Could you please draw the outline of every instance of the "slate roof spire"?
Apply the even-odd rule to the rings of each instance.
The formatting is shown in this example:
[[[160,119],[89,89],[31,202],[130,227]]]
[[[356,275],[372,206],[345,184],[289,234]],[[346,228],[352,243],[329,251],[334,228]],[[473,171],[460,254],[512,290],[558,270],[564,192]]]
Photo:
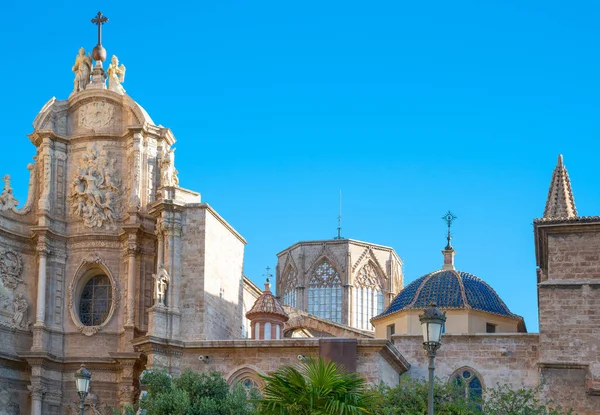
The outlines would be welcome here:
[[[563,218],[573,218],[577,216],[571,185],[567,170],[564,165],[562,155],[559,155],[557,165],[553,173],[545,209],[543,217],[548,219]]]

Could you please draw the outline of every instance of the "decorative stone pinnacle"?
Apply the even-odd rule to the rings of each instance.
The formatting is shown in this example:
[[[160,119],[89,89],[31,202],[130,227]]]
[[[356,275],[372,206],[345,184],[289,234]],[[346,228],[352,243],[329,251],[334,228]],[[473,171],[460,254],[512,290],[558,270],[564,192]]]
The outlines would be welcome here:
[[[577,217],[577,213],[575,205],[569,176],[566,168],[563,162],[563,156],[559,154],[556,168],[554,169],[549,190],[543,217],[548,219],[565,218],[572,218]]]

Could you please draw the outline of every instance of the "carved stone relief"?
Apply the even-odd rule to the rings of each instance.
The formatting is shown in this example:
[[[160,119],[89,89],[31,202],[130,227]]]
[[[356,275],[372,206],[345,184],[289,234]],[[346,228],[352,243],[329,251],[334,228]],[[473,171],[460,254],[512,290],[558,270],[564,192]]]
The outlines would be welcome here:
[[[78,124],[81,127],[92,129],[99,129],[108,127],[114,122],[115,114],[115,107],[111,104],[105,101],[93,101],[95,102],[90,102],[84,105],[79,109]]]
[[[4,286],[9,289],[12,290],[16,289],[19,284],[25,284],[21,277],[24,266],[23,260],[20,254],[11,250],[6,251],[0,251],[0,277]]]
[[[86,414],[90,413],[94,415],[111,415],[114,413],[109,405],[100,402],[99,397],[90,389],[84,401],[84,410]],[[71,403],[67,406],[68,414],[71,415],[80,415],[80,401],[76,401]]]
[[[13,391],[9,389],[8,385],[4,384],[0,384],[0,414],[5,415],[20,415],[20,410],[19,405],[12,400],[15,395]]]
[[[69,198],[73,215],[82,219],[85,226],[91,228],[109,226],[115,227],[115,221],[121,218],[121,192],[120,187],[121,183],[115,168],[115,159],[111,158],[106,150],[100,150],[93,144],[81,158],[78,171],[72,183]]]

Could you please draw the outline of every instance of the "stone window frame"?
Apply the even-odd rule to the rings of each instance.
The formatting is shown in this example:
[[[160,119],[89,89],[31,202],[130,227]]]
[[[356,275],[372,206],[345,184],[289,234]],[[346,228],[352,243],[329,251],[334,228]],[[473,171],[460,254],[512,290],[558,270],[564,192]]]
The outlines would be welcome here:
[[[469,390],[469,385],[472,380],[477,377],[481,385],[482,396],[486,388],[484,379],[480,372],[469,366],[462,366],[456,370],[449,376],[448,381],[450,383],[455,381],[455,379],[459,378],[466,382],[466,380],[463,376],[463,372],[467,371],[471,372],[471,376],[469,378],[468,382],[464,385],[465,391],[465,396],[468,400],[469,396],[467,394]]]
[[[72,321],[80,332],[87,336],[92,336],[105,327],[111,321],[120,302],[120,292],[118,283],[113,274],[102,258],[96,254],[84,259],[83,259],[74,276],[69,286],[68,305]],[[83,289],[90,279],[100,274],[108,276],[111,286],[111,290],[112,300],[108,315],[102,324],[94,326],[87,326],[82,323],[79,316],[79,300],[82,293]]]
[[[237,383],[243,383],[249,380],[254,384],[257,385],[257,389],[260,390],[265,387],[265,383],[261,376],[266,376],[266,374],[258,368],[254,366],[250,365],[246,365],[233,370],[229,373],[226,378],[228,384],[232,386]]]
[[[384,309],[384,278],[379,268],[373,261],[369,260],[363,265],[355,275],[353,287],[354,291],[353,299],[354,303],[354,327],[364,330],[374,330],[374,326],[369,321],[374,317],[382,313]],[[367,269],[371,272],[367,275],[363,272]]]
[[[285,304],[296,308],[297,304],[297,297],[296,290],[298,283],[298,272],[296,268],[291,264],[287,264],[281,276],[281,291],[284,305]]]

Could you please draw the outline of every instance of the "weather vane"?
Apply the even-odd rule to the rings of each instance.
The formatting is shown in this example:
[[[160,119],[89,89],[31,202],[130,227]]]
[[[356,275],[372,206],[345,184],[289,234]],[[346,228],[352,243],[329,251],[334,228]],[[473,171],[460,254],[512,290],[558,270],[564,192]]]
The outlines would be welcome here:
[[[448,229],[447,234],[447,245],[444,249],[448,250],[452,249],[451,242],[451,229],[452,223],[458,218],[450,211],[448,211],[442,218],[447,224]]]
[[[345,239],[341,236],[341,232],[342,228],[341,226],[342,216],[342,192],[340,188],[340,194],[339,198],[340,202],[338,219],[337,236],[333,238],[336,239]]]
[[[271,277],[273,276],[271,272],[270,273],[271,269],[269,265],[268,267],[267,265],[265,274],[262,275],[267,277],[267,283],[269,282]]]

